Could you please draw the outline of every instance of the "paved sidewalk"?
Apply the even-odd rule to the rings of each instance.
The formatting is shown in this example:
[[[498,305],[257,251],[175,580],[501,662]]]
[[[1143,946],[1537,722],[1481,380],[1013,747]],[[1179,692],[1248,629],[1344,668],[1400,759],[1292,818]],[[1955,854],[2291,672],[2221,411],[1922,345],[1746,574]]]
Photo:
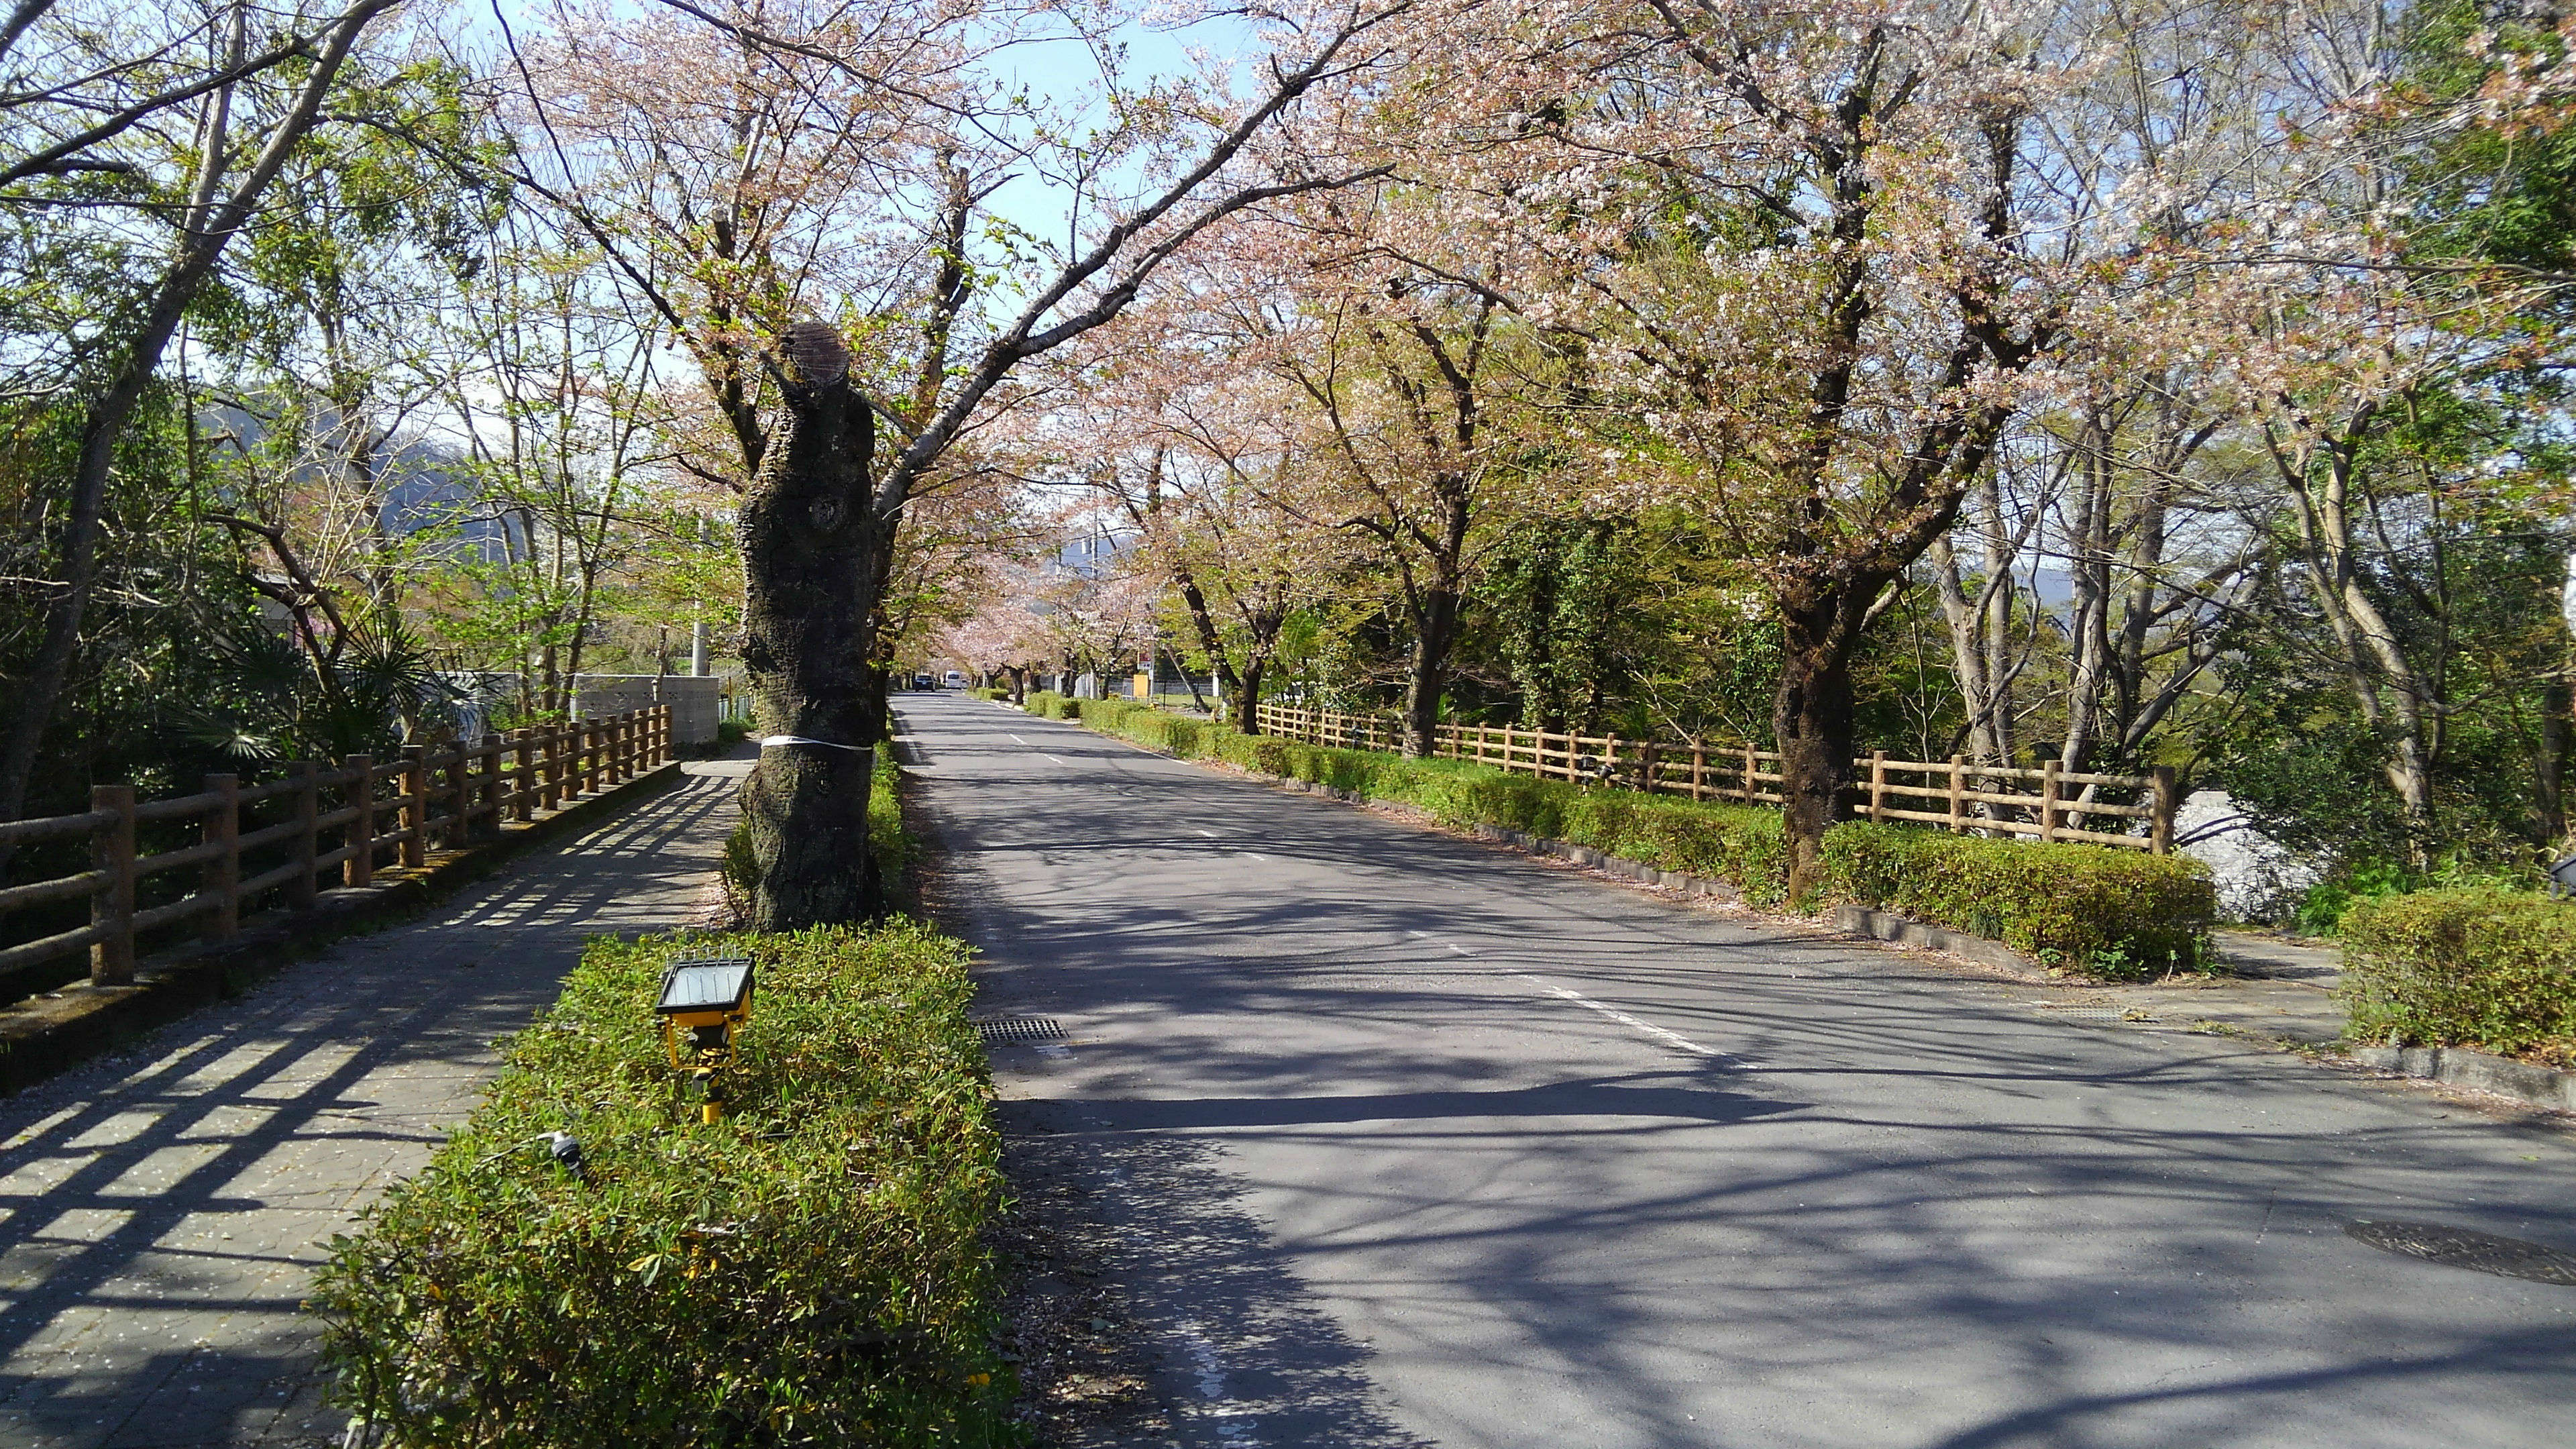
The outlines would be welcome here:
[[[585,936],[672,928],[692,913],[734,818],[734,794],[747,759],[690,764],[683,785],[559,849],[528,857],[407,924],[346,942],[280,973],[251,994],[167,1026],[135,1048],[0,1101],[0,1445],[93,1449],[337,1443],[345,1418],[323,1404],[313,1326],[297,1313],[322,1243],[383,1188],[422,1165],[448,1128],[470,1113],[498,1060],[490,1044],[551,1003]]]

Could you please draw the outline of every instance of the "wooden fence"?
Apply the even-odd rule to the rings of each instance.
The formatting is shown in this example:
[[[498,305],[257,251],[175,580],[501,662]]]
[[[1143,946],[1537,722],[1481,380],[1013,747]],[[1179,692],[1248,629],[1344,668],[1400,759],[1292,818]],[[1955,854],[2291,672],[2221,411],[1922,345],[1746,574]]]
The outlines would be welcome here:
[[[287,910],[311,910],[329,882],[363,888],[383,865],[423,866],[432,848],[455,849],[498,834],[504,818],[524,822],[586,795],[615,787],[671,757],[671,708],[660,705],[615,715],[483,736],[480,741],[407,747],[396,760],[351,756],[330,770],[313,761],[289,762],[284,779],[247,788],[231,774],[208,775],[199,794],[138,803],[131,785],[95,786],[89,813],[0,823],[0,848],[87,837],[92,868],[83,873],[0,887],[0,913],[68,898],[89,897],[90,924],[0,949],[0,974],[42,964],[87,948],[95,985],[122,985],[133,981],[137,936],[195,920],[202,937],[216,941],[237,935],[247,908],[278,891]],[[138,825],[196,821],[198,844],[138,856]],[[149,909],[137,909],[138,888],[157,874],[194,869],[196,888]],[[242,829],[245,811],[286,817],[253,830]],[[245,856],[283,861],[244,877]]]
[[[1879,751],[1855,760],[1854,809],[1863,818],[1940,825],[1954,832],[1974,831],[2169,853],[2178,793],[2171,767],[2136,776],[2062,770],[2053,760],[2040,769],[1979,765],[1955,756],[1944,762],[1898,761]],[[1744,744],[1709,741],[1672,742],[1470,725],[1441,725],[1435,754],[1539,777],[1752,804],[1780,802],[1780,755]],[[1391,717],[1293,708],[1263,703],[1257,712],[1264,732],[1315,744],[1388,751],[1401,745],[1401,726]],[[2133,833],[2128,821],[2145,820],[2146,834]]]

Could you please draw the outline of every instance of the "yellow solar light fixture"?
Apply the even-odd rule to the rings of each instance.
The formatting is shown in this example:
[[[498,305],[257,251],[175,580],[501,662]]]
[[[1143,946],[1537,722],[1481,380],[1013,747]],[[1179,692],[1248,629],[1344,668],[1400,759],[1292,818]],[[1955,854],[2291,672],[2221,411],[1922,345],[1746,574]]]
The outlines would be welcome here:
[[[704,1090],[702,1119],[710,1124],[720,1120],[722,1100],[715,1073],[733,1060],[736,1032],[748,1019],[754,983],[753,963],[749,957],[679,958],[667,962],[656,1010],[661,1017],[673,1069],[689,1072]]]

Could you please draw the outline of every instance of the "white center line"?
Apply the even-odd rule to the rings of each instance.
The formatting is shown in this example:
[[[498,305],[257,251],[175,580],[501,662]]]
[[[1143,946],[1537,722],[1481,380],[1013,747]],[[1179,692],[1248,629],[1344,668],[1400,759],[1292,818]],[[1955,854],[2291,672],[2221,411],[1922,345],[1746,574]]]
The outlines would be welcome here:
[[[1268,858],[1262,854],[1251,852],[1243,852],[1254,860],[1266,863]]]
[[[1448,945],[1448,949],[1454,953],[1463,956],[1467,956],[1473,954],[1466,949],[1453,943]]]
[[[1061,766],[1067,764],[1067,762],[1051,754],[1044,754],[1043,757]]]
[[[1029,742],[1014,733],[1008,736],[1016,742],[1025,746]]]
[[[1217,833],[1203,829],[1198,829],[1197,833],[1207,838],[1214,839],[1218,838]]]
[[[1579,1005],[1621,1025],[1626,1026],[1678,1050],[1711,1059],[1730,1060],[1725,1054],[1693,1042],[1679,1034],[1649,1023],[1571,990],[1545,981],[1537,976],[1524,974],[1523,979],[1530,981],[1553,996]]]

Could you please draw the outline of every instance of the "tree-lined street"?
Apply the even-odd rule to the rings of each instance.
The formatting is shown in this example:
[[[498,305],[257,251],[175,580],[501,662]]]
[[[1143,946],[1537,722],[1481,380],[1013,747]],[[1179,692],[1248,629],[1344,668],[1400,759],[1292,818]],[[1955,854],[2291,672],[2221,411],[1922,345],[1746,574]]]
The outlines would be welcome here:
[[[995,1048],[1009,1131],[1066,1140],[1122,1232],[1124,1276],[1195,1444],[2012,1446],[2546,1444],[2576,1410],[2576,1290],[2383,1254],[2342,1231],[2350,1220],[2438,1221],[2576,1250],[2569,1140],[2187,1028],[2049,1020],[2026,987],[1662,899],[1337,803],[1285,794],[983,702],[906,696],[897,710],[967,932],[986,952],[979,1015],[1052,1018],[1067,1039]]]

